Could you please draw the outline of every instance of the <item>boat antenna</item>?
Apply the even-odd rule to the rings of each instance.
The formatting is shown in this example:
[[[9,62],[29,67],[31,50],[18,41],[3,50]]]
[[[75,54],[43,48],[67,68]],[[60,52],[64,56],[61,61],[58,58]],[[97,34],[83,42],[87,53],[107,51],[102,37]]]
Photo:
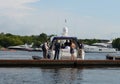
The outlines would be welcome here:
[[[67,23],[67,20],[65,18],[65,23]]]
[[[64,36],[68,36],[68,28],[66,26],[63,28],[63,32],[62,35]],[[67,22],[67,21],[65,18],[65,26]]]

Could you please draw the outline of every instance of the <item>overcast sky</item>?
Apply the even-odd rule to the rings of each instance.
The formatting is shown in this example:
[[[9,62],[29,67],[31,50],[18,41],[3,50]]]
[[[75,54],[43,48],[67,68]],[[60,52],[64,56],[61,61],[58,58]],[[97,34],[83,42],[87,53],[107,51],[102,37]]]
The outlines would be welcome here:
[[[0,0],[0,32],[9,33],[20,35],[38,35],[43,32],[44,33],[49,34],[47,35],[54,34],[61,35],[63,27],[66,26],[68,27],[70,36],[75,36],[79,38],[86,39],[86,38],[91,39],[91,38],[106,39],[113,39],[119,37],[120,37],[120,0]],[[65,23],[65,18],[67,21],[66,25]]]

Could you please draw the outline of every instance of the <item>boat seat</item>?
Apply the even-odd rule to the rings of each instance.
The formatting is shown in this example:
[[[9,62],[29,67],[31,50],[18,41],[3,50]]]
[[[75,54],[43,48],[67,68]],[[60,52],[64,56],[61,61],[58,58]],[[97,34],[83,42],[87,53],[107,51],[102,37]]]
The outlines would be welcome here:
[[[70,49],[61,49],[60,52],[60,59],[65,60],[70,60],[71,58]],[[75,54],[74,55],[76,59],[77,56],[77,51],[75,49]]]

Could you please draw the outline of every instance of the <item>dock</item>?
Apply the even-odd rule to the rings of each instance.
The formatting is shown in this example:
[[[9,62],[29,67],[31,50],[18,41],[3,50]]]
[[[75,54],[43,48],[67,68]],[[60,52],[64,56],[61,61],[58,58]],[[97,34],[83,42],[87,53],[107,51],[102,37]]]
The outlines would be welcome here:
[[[55,66],[60,67],[101,67],[101,66],[105,67],[106,66],[110,67],[114,66],[112,67],[117,66],[119,67],[120,65],[120,60],[0,60],[0,67],[47,67],[47,66],[51,67]]]

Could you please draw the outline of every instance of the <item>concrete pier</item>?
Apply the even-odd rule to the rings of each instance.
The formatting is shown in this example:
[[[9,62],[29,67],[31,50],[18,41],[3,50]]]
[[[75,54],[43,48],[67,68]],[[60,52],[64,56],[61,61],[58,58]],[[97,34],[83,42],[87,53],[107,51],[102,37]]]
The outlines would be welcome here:
[[[107,67],[111,66],[109,67],[114,66],[120,66],[120,60],[0,60],[0,67],[46,67],[47,66],[51,67],[55,66],[60,67],[58,66],[63,67],[61,66],[66,67],[82,67],[80,66],[85,67],[93,67],[91,66],[97,67],[104,66],[102,67],[109,66]]]

